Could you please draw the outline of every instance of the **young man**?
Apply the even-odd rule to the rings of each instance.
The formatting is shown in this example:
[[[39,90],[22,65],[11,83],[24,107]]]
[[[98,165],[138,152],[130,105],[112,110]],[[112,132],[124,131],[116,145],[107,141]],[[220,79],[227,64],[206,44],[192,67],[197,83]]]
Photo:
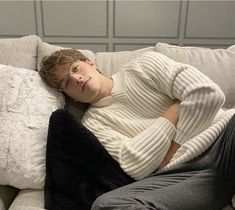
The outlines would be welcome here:
[[[91,209],[121,209],[125,210],[148,209],[167,210],[172,209],[181,210],[188,209],[205,210],[222,208],[231,199],[235,185],[233,174],[235,170],[231,163],[234,159],[235,148],[234,143],[234,116],[231,121],[232,111],[225,112],[220,109],[224,102],[224,95],[218,86],[192,66],[176,62],[157,52],[149,52],[139,57],[127,64],[118,72],[110,78],[102,74],[97,70],[96,65],[87,59],[79,52],[75,50],[62,50],[54,53],[42,61],[40,75],[47,84],[58,89],[76,101],[87,103],[91,105],[81,121],[98,139],[109,153],[119,164],[122,170],[134,180],[139,180],[129,185],[132,181],[127,181],[128,185],[102,195],[94,203]],[[226,185],[228,181],[232,182],[227,189],[221,188],[221,184]]]

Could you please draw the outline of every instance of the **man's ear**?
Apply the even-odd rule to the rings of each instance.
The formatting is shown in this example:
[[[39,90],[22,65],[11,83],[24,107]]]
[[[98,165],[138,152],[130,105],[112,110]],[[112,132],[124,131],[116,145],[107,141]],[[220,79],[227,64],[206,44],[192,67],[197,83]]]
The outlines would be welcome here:
[[[95,68],[96,68],[96,64],[91,61],[87,59],[85,62],[94,67]]]

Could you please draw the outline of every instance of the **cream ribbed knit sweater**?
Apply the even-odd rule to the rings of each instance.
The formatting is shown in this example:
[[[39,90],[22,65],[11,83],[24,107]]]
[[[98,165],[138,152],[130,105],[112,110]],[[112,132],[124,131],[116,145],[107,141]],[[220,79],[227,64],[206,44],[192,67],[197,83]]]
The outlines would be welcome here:
[[[117,73],[112,77],[114,84],[111,95],[92,105],[85,114],[82,120],[83,124],[94,133],[110,154],[117,160],[124,171],[136,180],[141,179],[149,175],[157,169],[167,152],[172,140],[182,145],[165,169],[187,161],[197,156],[207,149],[213,142],[228,122],[234,112],[230,111],[229,112],[219,111],[224,102],[224,95],[218,86],[207,77],[191,66],[173,61],[165,56],[156,52],[148,52],[127,64]],[[180,100],[180,115],[177,128],[166,119],[161,117],[170,105],[172,105],[176,99]]]

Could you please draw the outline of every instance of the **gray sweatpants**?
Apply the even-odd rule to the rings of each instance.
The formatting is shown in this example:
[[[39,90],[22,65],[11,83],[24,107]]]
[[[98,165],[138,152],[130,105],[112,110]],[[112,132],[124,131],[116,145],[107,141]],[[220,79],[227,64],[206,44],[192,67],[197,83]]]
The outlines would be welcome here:
[[[234,115],[227,126],[220,135],[212,146],[208,150],[198,157],[186,163],[171,169],[160,172],[156,172],[149,176],[141,180],[104,194],[97,198],[92,207],[92,210],[175,210],[220,210],[230,202],[235,190],[235,115]]]

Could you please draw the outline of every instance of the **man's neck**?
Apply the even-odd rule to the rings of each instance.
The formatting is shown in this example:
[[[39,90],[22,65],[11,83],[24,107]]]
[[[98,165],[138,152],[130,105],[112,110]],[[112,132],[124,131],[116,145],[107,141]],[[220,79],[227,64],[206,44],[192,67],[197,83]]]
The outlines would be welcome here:
[[[113,79],[109,77],[102,75],[101,74],[102,84],[101,89],[99,94],[92,103],[93,104],[97,102],[106,97],[111,95],[111,92],[113,88]]]

